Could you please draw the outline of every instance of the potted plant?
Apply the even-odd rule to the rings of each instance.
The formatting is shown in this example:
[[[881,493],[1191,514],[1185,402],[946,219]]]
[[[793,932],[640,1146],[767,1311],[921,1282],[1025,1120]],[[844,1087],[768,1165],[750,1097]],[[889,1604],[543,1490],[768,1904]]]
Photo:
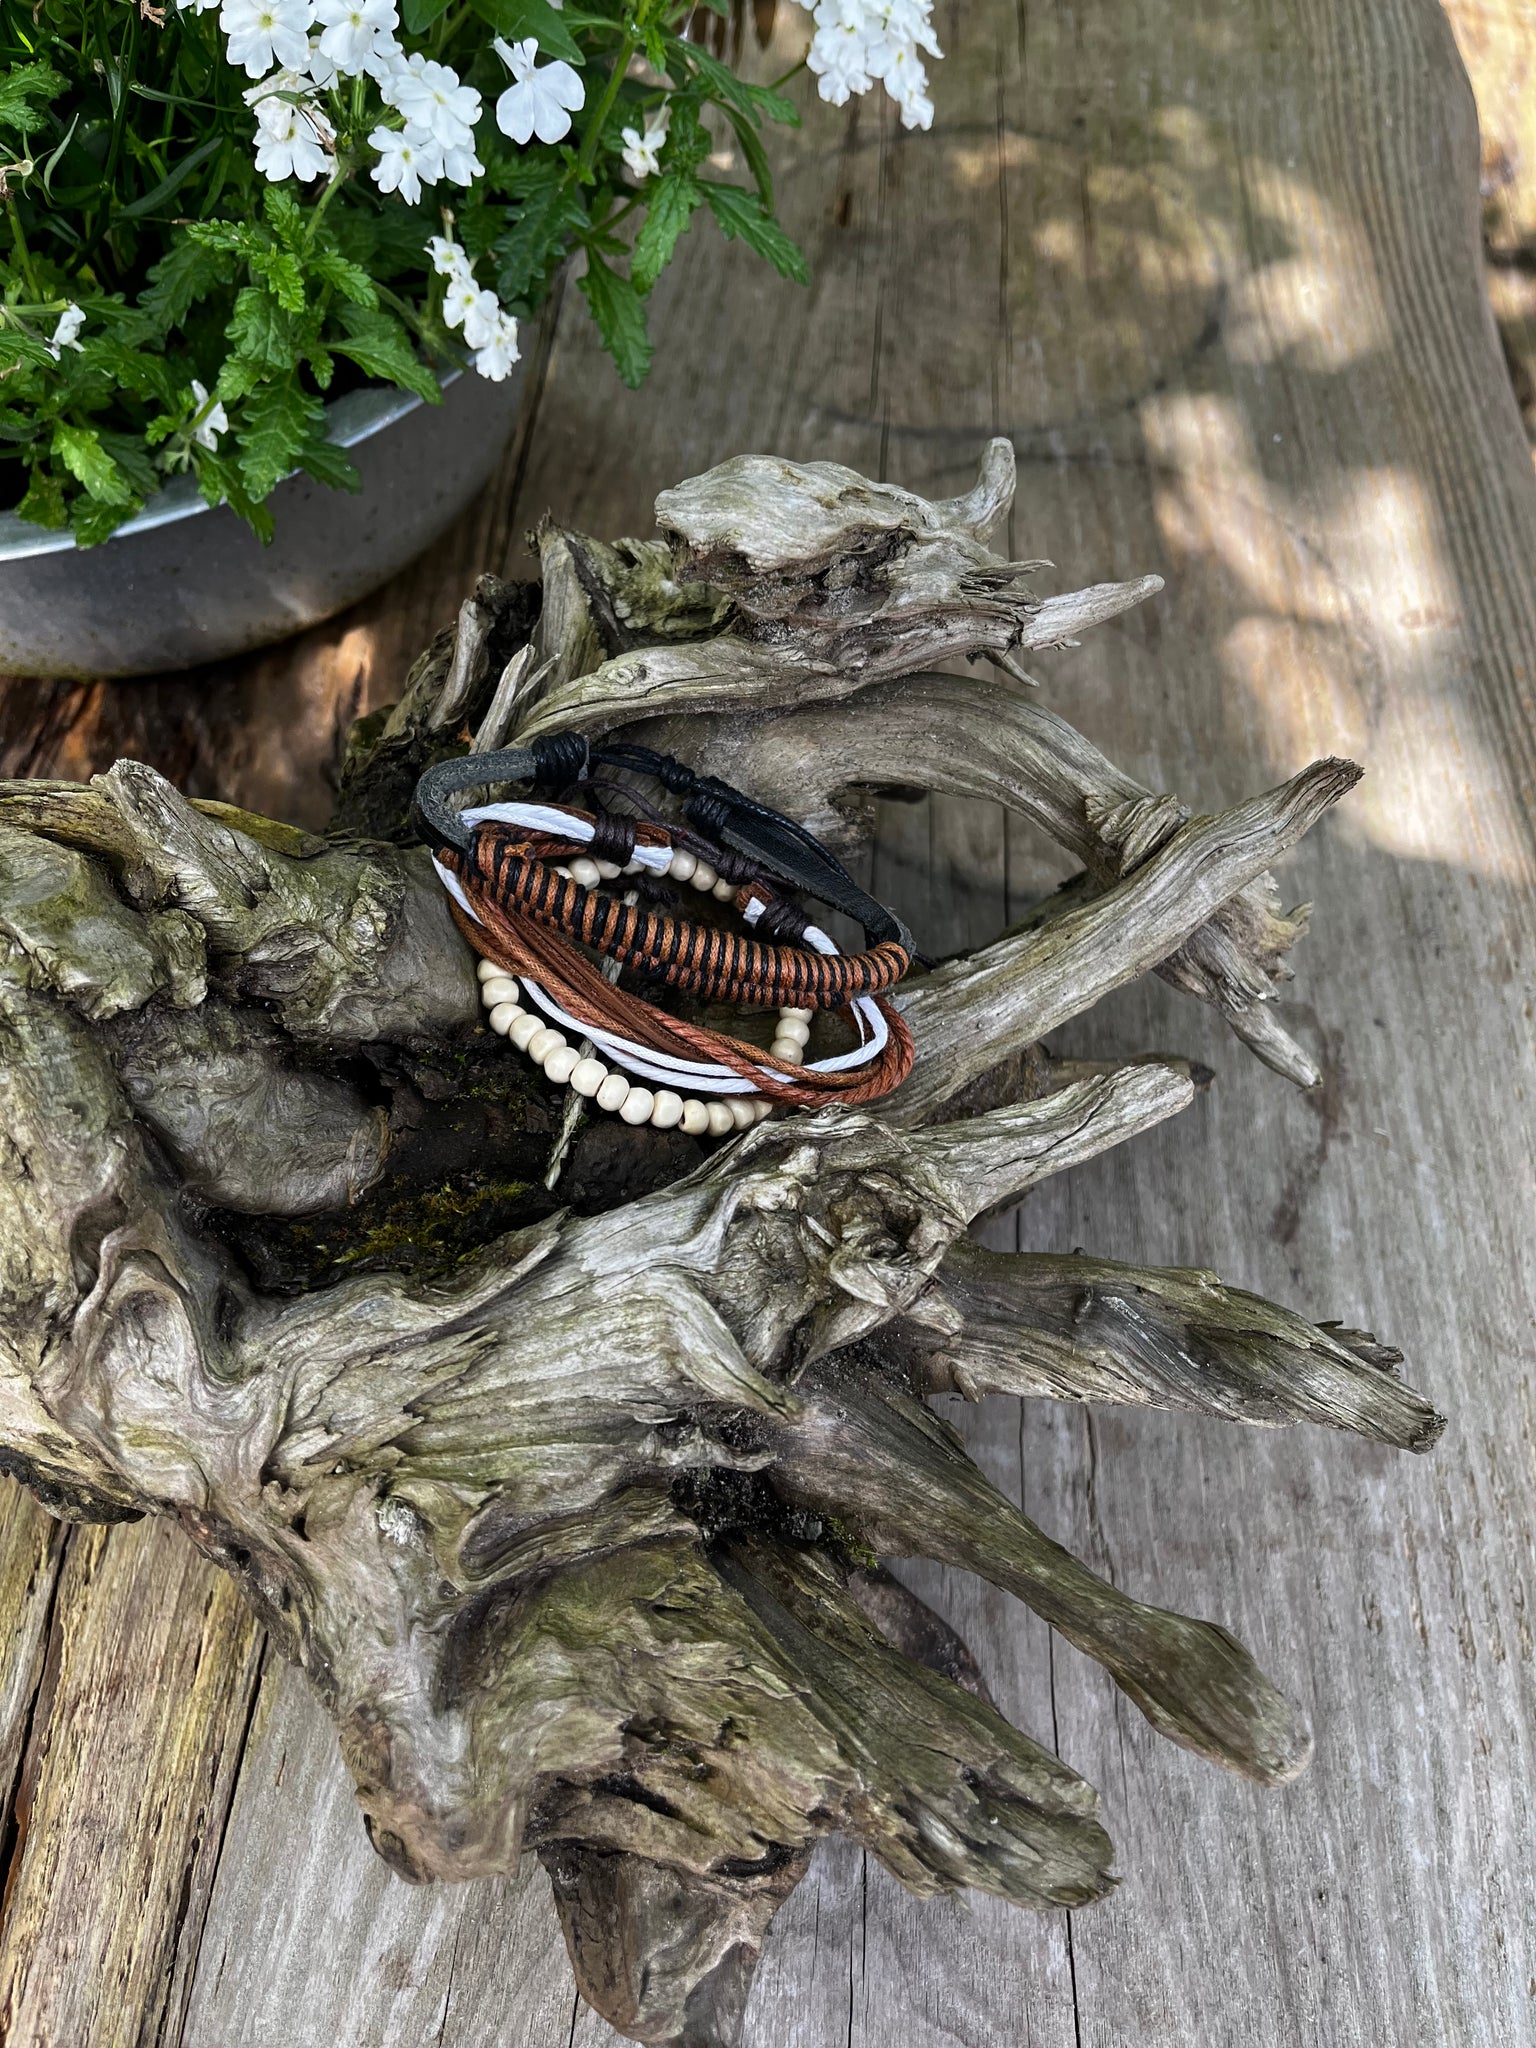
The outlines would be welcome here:
[[[763,127],[799,118],[780,87],[749,84],[690,32],[696,10],[681,0],[166,0],[0,0],[0,185],[6,229],[0,275],[0,663],[16,671],[119,673],[179,666],[259,644],[336,611],[391,574],[447,525],[489,475],[515,411],[521,330],[568,259],[620,377],[635,386],[650,363],[645,300],[697,212],[801,282],[805,259],[776,219]],[[820,0],[807,64],[836,103],[882,78],[910,126],[931,121],[921,52],[936,54],[927,0]],[[710,168],[727,140],[752,181],[739,184]]]

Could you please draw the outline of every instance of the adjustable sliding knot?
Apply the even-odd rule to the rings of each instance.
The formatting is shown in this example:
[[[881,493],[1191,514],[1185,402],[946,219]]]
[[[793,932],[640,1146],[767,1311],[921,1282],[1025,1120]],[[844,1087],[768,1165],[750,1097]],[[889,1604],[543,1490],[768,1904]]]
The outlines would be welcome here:
[[[584,735],[566,732],[543,736],[533,741],[529,750],[533,758],[533,770],[530,780],[535,788],[562,789],[587,779],[591,752],[589,743]]]

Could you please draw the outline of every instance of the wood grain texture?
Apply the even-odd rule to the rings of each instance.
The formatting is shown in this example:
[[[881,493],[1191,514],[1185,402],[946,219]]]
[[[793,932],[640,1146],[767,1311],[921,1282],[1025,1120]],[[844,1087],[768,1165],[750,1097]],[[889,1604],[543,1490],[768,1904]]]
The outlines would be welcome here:
[[[1306,1313],[1368,1323],[1396,1342],[1453,1427],[1422,1464],[1312,1432],[1244,1438],[1189,1417],[942,1403],[996,1483],[1120,1586],[1234,1626],[1314,1713],[1319,1756],[1298,1785],[1265,1794],[1156,1743],[1103,1677],[1006,1596],[931,1566],[908,1575],[968,1636],[1004,1709],[1104,1789],[1125,1883],[1112,1901],[1071,1917],[914,1902],[846,1845],[822,1852],[770,1938],[748,2023],[749,2048],[1046,2044],[1506,2048],[1536,2040],[1533,2015],[1532,1336],[1535,1309],[1531,1107],[1536,484],[1482,289],[1476,118],[1445,22],[1430,0],[1263,0],[1249,9],[1104,0],[979,0],[941,7],[936,131],[909,139],[871,102],[779,139],[785,211],[812,255],[811,292],[775,287],[696,225],[655,309],[659,367],[642,394],[622,397],[573,308],[551,323],[524,433],[482,506],[393,590],[291,648],[206,677],[64,696],[12,685],[2,711],[14,771],[85,773],[124,742],[209,793],[320,821],[337,736],[353,706],[382,701],[481,568],[520,570],[519,534],[544,510],[596,532],[644,530],[655,491],[744,447],[843,460],[931,492],[963,489],[986,434],[1009,433],[1024,470],[1009,551],[1053,557],[1063,585],[1156,570],[1169,590],[1077,651],[1038,659],[1049,699],[1142,779],[1214,810],[1332,750],[1365,760],[1369,779],[1285,876],[1319,910],[1288,1016],[1326,1073],[1306,1098],[1256,1068],[1209,1018],[1154,984],[1116,997],[1062,1049],[1103,1055],[1161,1042],[1215,1066],[1218,1086],[1186,1117],[1043,1194],[987,1241],[1161,1263],[1203,1262]],[[188,2048],[271,2040],[275,1986],[301,1998],[293,2048],[612,2042],[572,2001],[543,1881],[433,1893],[401,1887],[366,1849],[326,1722],[290,1674],[272,1674],[213,1880],[206,1934],[183,1923]],[[1052,852],[994,810],[939,800],[887,807],[875,875],[935,948],[983,940],[1062,872]],[[79,1940],[107,1953],[123,1893],[111,1879],[71,1894]],[[153,1726],[172,1652],[139,1642],[133,1713]],[[1365,989],[1370,1023],[1342,1037],[1329,1020]],[[154,2011],[142,1974],[117,1991]]]
[[[1536,23],[1529,0],[1445,0],[1445,9],[1476,97],[1481,138],[1480,175],[1483,241],[1489,298],[1528,434],[1536,439]]]
[[[16,2048],[53,2048],[76,2042],[136,2048],[180,2036],[177,1938],[202,1919],[239,1756],[237,1739],[253,1694],[261,1653],[258,1631],[231,1584],[196,1555],[173,1524],[154,1522],[129,1527],[73,1529],[65,1550],[42,1677],[14,1804],[15,1828],[0,1939],[0,2036]]]

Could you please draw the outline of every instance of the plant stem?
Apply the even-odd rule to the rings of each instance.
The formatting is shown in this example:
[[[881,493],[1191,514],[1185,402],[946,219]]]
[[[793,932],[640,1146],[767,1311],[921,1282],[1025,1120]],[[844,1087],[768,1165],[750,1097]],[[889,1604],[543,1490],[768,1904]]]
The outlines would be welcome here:
[[[585,130],[576,166],[579,175],[591,170],[600,141],[602,131],[638,47],[638,40],[631,32],[626,31],[617,52],[613,69],[602,96]]]
[[[31,253],[22,226],[19,211],[14,194],[8,194],[6,204],[18,258],[34,300],[42,295],[33,265]]]

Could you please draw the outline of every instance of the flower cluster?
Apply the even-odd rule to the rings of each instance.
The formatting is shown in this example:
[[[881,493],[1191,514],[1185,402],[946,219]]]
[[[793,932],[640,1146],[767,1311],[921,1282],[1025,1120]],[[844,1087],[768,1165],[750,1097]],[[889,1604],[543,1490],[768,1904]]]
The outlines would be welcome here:
[[[182,0],[199,11],[217,4],[229,62],[261,81],[244,95],[257,117],[256,166],[269,180],[311,182],[333,171],[337,130],[319,98],[345,80],[369,80],[376,87],[386,113],[366,139],[375,156],[370,173],[379,188],[414,206],[440,180],[466,188],[485,173],[474,142],[482,111],[481,94],[448,65],[400,46],[396,0]],[[513,142],[555,144],[571,133],[571,116],[585,104],[584,88],[577,72],[564,59],[540,65],[538,45],[532,38],[511,45],[498,35],[492,45],[513,77],[496,102],[496,124]]]
[[[937,59],[942,55],[931,24],[931,0],[817,0],[814,9],[815,33],[807,60],[809,69],[818,76],[819,96],[835,105],[843,105],[851,95],[866,93],[878,79],[899,106],[904,127],[930,128],[934,111],[921,51]]]
[[[444,320],[451,328],[462,328],[465,343],[474,353],[476,371],[492,381],[503,381],[519,358],[517,320],[503,310],[495,293],[478,285],[468,253],[453,239],[434,234],[427,245],[434,271],[446,280],[443,307]]]

